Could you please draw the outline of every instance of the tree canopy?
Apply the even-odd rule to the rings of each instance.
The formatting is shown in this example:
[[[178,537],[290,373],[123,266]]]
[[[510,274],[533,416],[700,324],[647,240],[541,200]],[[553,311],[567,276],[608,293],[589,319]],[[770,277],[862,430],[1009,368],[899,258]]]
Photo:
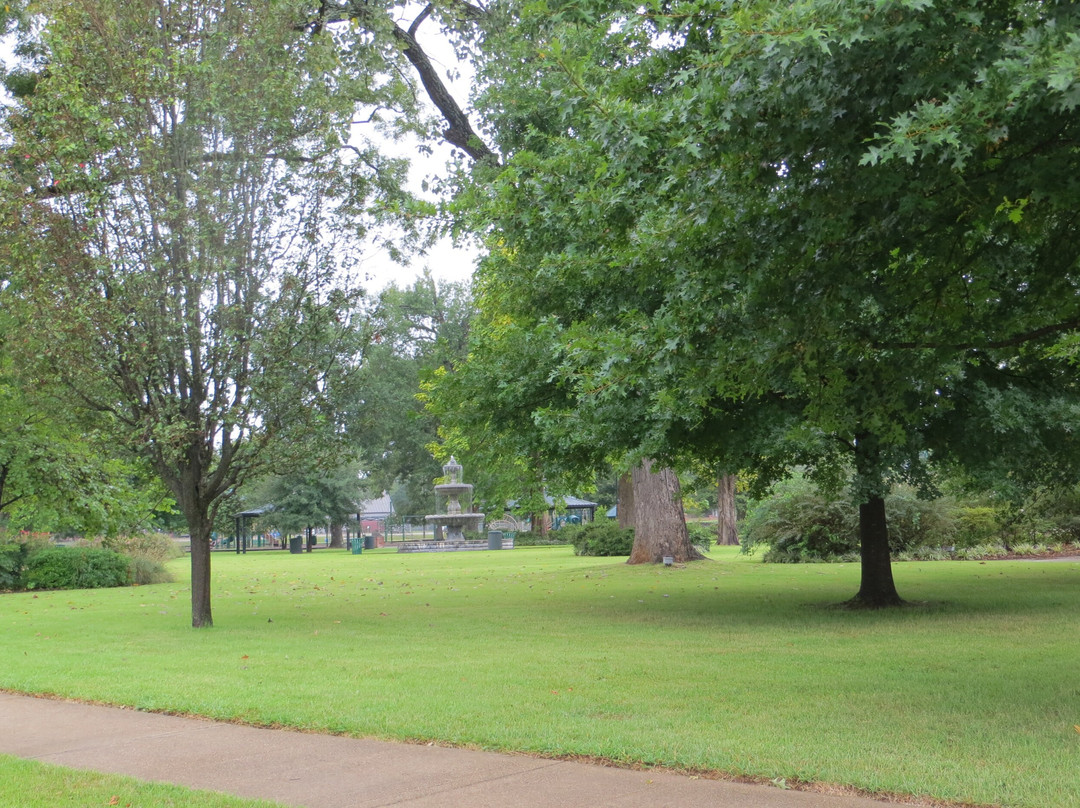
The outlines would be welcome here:
[[[671,460],[706,457],[723,469],[746,468],[766,483],[797,463],[834,482],[850,476],[863,509],[864,582],[856,601],[873,606],[899,602],[890,573],[881,495],[894,478],[929,486],[928,463],[959,463],[1015,476],[1048,470],[1076,477],[1077,390],[1053,349],[1080,327],[1077,212],[1078,9],[1070,3],[804,2],[529,3],[509,7],[510,21],[490,28],[481,62],[482,91],[476,101],[503,165],[478,168],[463,200],[487,235],[489,252],[480,269],[480,303],[492,320],[546,333],[546,400],[530,407],[532,420],[551,435],[575,434],[581,443]]]
[[[122,438],[149,461],[175,498],[192,534],[192,625],[210,625],[209,540],[217,509],[243,480],[275,463],[339,443],[344,430],[337,392],[354,373],[364,332],[351,320],[359,290],[350,273],[357,253],[343,248],[371,220],[362,216],[373,197],[396,193],[394,166],[384,166],[377,152],[345,148],[355,106],[379,100],[354,53],[343,70],[338,41],[306,31],[302,9],[290,1],[255,7],[204,0],[161,4],[132,0],[40,3],[45,22],[39,41],[43,67],[38,81],[8,117],[15,157],[8,216],[18,237],[10,255],[43,340],[42,362],[83,404],[109,414]],[[382,68],[381,54],[372,48],[373,71]]]

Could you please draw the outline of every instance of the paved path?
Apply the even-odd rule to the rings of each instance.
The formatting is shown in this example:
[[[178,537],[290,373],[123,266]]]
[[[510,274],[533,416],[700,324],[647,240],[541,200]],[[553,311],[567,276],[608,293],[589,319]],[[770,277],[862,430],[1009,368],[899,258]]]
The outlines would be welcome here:
[[[846,808],[880,808],[884,803],[857,797],[824,795],[695,778],[664,772],[643,772],[523,756],[393,743],[266,729],[30,697],[0,692],[0,752],[70,767],[97,770],[310,808],[497,808]]]

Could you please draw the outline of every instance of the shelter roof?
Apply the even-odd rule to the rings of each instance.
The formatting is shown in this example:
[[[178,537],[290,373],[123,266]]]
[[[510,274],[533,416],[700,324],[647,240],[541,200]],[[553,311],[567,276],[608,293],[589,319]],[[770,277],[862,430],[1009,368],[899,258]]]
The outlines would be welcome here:
[[[385,490],[381,497],[368,500],[362,501],[360,505],[359,514],[362,518],[372,519],[383,518],[394,514],[395,510],[390,496]]]

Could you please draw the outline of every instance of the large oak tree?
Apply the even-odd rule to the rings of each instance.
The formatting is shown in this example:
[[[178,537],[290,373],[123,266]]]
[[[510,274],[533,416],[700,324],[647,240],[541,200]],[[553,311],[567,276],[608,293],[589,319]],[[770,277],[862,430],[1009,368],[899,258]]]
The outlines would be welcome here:
[[[850,478],[860,506],[864,580],[853,602],[874,607],[900,603],[891,572],[882,498],[891,480],[903,479],[929,486],[929,464],[941,461],[1017,474],[1076,471],[1075,384],[1053,355],[1054,343],[1079,327],[1076,108],[1080,95],[1076,5],[1064,3],[805,2],[534,3],[510,6],[485,40],[479,106],[503,160],[465,195],[492,247],[482,275],[503,299],[561,332],[546,372],[562,389],[561,419],[592,436],[656,458],[698,457],[722,468],[748,468],[763,482],[800,463],[822,480]]]

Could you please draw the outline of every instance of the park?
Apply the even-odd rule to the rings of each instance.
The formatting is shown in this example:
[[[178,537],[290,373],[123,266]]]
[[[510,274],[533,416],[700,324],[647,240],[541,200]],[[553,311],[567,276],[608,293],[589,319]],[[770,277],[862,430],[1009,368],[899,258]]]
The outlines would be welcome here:
[[[750,799],[1019,808],[1080,806],[1080,689],[1076,686],[1080,547],[1080,4],[1060,2],[609,0],[390,0],[11,0],[0,12],[0,719],[21,705],[90,707],[235,725],[279,739],[291,733],[529,759],[755,788]],[[0,761],[0,803],[32,808],[90,804],[254,804],[78,769],[43,766],[21,747]],[[441,277],[460,250],[471,255],[468,281]]]
[[[845,784],[871,794],[901,794],[967,805],[1068,806],[1077,804],[1075,638],[1080,630],[1080,561],[904,562],[896,571],[913,604],[900,611],[852,611],[835,608],[858,575],[857,564],[765,565],[729,549],[714,550],[711,560],[682,567],[631,567],[621,559],[580,558],[565,546],[461,554],[346,553],[215,555],[219,628],[193,637],[187,622],[183,559],[177,582],[146,587],[3,595],[4,689],[268,726],[549,756],[571,756],[694,772],[716,771],[764,782]]]

